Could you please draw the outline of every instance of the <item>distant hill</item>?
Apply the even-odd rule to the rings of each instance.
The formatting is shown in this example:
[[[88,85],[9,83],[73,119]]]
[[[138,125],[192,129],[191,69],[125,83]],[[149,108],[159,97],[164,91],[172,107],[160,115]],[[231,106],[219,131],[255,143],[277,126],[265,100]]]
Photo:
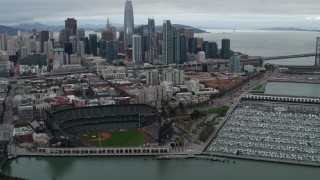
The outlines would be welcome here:
[[[314,30],[306,29],[291,27],[275,27],[273,28],[258,28],[258,30],[263,30],[278,31],[314,31],[319,32],[319,30]]]
[[[33,31],[31,30],[36,29],[38,31],[62,31],[60,30],[64,28],[64,26],[50,26],[40,23],[37,22],[33,23],[26,23],[20,24],[16,26],[13,26],[14,28],[23,29],[30,31]]]
[[[1,25],[0,26],[0,34],[2,34],[6,33],[10,35],[17,35],[18,30],[21,30],[19,29],[7,26]]]
[[[24,23],[19,25],[13,26],[13,28],[18,29],[24,29],[30,31],[31,31],[34,29],[36,29],[38,31],[46,31],[44,30],[53,31],[60,31],[65,27],[60,25],[58,26],[51,26],[47,25],[37,22],[34,23]],[[102,32],[105,28],[105,25],[95,25],[86,24],[82,25],[78,25],[78,28],[84,28],[84,29],[98,32]],[[194,32],[197,33],[208,33],[205,31],[200,29],[185,25],[177,24],[172,24],[172,26],[178,29],[185,28],[194,28]],[[112,24],[110,25],[116,26],[119,31],[123,30],[123,26],[122,26],[119,24]],[[162,26],[156,26],[156,31],[162,31]],[[135,26],[138,27],[142,25],[140,25]]]
[[[209,33],[207,31],[193,27],[191,26],[179,24],[172,24],[172,26],[178,29],[189,28],[193,28],[194,29],[194,33]],[[162,30],[162,25],[161,28]]]
[[[194,29],[194,33],[208,33],[205,31],[191,26],[179,24],[172,24],[172,27],[175,27],[177,29],[192,28]],[[161,32],[163,27],[164,26],[156,26],[156,31],[157,31]]]

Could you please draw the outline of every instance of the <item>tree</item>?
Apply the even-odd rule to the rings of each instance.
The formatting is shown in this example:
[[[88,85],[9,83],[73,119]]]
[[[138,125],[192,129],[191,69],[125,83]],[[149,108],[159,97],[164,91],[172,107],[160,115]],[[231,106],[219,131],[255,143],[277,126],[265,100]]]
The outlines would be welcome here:
[[[213,127],[209,125],[205,125],[202,130],[199,134],[199,140],[204,142],[204,141],[208,140],[207,139],[213,131],[214,129]]]
[[[194,110],[191,115],[191,118],[194,119],[198,119],[200,117],[201,113],[199,110]]]

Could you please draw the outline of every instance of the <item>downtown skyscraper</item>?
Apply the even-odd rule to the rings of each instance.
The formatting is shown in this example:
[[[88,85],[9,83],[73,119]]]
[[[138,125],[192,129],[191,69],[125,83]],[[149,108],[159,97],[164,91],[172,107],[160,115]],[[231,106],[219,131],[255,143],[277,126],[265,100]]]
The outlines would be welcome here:
[[[77,20],[76,20],[73,18],[67,18],[65,21],[65,29],[71,29],[72,31],[72,35],[76,35],[77,27]]]
[[[222,39],[222,43],[221,54],[221,58],[224,59],[230,59],[230,39]]]
[[[140,35],[133,35],[133,45],[132,49],[133,55],[132,54],[134,64],[137,65],[141,65],[143,64],[142,59],[142,42],[141,42],[142,40]]]
[[[163,23],[163,39],[162,54],[164,57],[164,63],[168,65],[174,63],[174,46],[172,28],[170,20],[164,20]]]
[[[153,64],[153,62],[157,57],[157,44],[156,39],[155,24],[155,20],[150,18],[148,20],[148,30],[147,47],[147,61],[152,64]]]
[[[131,46],[132,46],[132,39],[134,28],[134,22],[133,9],[131,0],[126,0],[124,16],[124,48],[126,49]]]

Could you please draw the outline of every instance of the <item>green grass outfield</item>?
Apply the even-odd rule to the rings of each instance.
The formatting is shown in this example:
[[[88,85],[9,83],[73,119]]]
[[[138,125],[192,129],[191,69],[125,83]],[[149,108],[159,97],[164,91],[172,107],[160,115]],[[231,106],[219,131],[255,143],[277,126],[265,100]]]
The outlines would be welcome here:
[[[98,141],[94,142],[89,140],[92,139],[99,138],[99,132],[94,132],[89,135],[82,134],[81,133],[80,138],[88,144],[95,147],[137,147],[142,145],[148,142],[148,137],[145,133],[138,129],[129,129],[131,130],[119,131],[120,130],[114,131],[109,131],[107,132],[111,135],[110,136],[107,140]]]

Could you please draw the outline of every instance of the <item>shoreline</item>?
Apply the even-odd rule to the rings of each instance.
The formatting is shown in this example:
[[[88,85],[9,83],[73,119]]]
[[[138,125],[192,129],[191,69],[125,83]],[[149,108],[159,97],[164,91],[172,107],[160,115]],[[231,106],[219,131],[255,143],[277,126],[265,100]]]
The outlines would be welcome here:
[[[167,156],[171,158],[161,159],[157,159],[158,155],[115,155],[117,154],[111,155],[103,155],[99,156],[93,155],[85,155],[87,156],[79,155],[70,156],[56,155],[49,156],[43,155],[20,155],[14,158],[10,159],[7,160],[1,168],[2,170],[3,166],[5,166],[10,164],[11,162],[20,157],[24,158],[25,157],[37,158],[40,157],[48,158],[57,157],[63,157],[74,158],[79,157],[83,158],[98,157],[122,157],[124,158],[130,156],[128,157],[143,158],[151,158],[154,160],[176,160],[180,159],[193,160],[191,159],[200,160],[208,160],[222,162],[226,162],[224,161],[217,160],[217,158],[224,159],[228,162],[228,158],[241,160],[252,161],[264,162],[271,163],[284,164],[297,166],[316,167],[314,168],[320,167],[320,164],[309,163],[305,162],[297,161],[284,160],[270,159],[262,158],[258,157],[240,156],[228,154],[210,153],[204,153],[202,154],[193,156],[189,156],[186,154],[164,154],[160,155],[161,156]]]
[[[238,159],[246,160],[257,161],[264,162],[277,163],[281,164],[298,165],[312,167],[320,167],[320,163],[318,164],[310,163],[299,161],[284,160],[270,159],[258,157],[240,156],[228,154],[210,153],[208,153],[214,155],[212,156],[222,157]]]

